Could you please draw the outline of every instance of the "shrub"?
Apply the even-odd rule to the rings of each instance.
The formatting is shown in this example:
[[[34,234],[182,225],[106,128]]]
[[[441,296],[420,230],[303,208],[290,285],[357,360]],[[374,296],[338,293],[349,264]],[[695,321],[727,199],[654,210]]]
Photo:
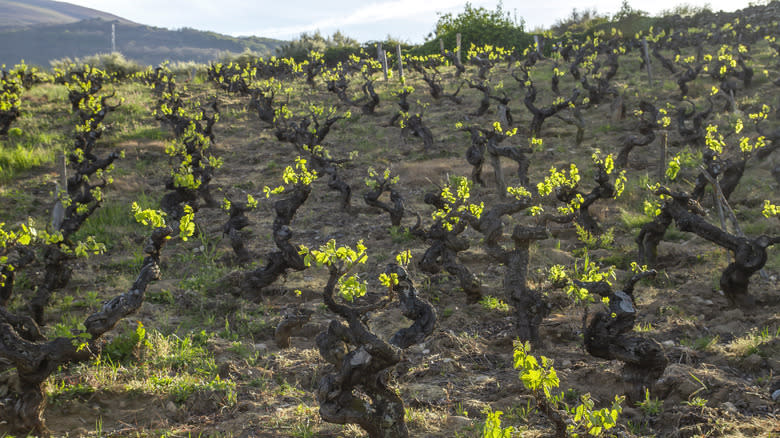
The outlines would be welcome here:
[[[503,10],[501,2],[498,4],[495,10],[489,10],[483,7],[473,7],[470,3],[466,3],[464,11],[457,15],[449,13],[441,15],[437,23],[434,32],[429,35],[429,41],[415,49],[416,54],[425,54],[438,53],[439,49],[438,40],[442,40],[446,48],[454,48],[456,44],[456,36],[459,32],[462,37],[462,47],[468,48],[472,43],[476,46],[491,45],[508,48],[513,47],[523,49],[533,44],[533,37],[524,30],[524,20],[511,17],[509,12]]]
[[[306,59],[311,51],[316,51],[324,54],[324,60],[327,65],[334,66],[340,61],[346,61],[351,54],[358,54],[360,49],[359,43],[355,40],[346,36],[337,30],[332,36],[324,37],[318,31],[312,34],[302,33],[299,38],[283,44],[277,50],[277,56],[284,58],[292,58],[297,62],[301,62]]]
[[[111,53],[100,53],[80,58],[72,59],[68,57],[50,61],[53,68],[60,68],[67,70],[69,66],[73,66],[80,67],[84,65],[88,65],[95,67],[120,80],[124,79],[142,71],[143,67],[135,61],[126,59],[121,53],[117,52]]]

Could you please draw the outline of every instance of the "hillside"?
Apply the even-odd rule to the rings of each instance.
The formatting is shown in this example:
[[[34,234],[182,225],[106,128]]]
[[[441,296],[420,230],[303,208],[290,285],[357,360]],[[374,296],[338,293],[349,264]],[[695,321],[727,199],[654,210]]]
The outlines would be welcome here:
[[[67,3],[49,0],[27,0],[23,1],[0,0],[0,29],[5,30],[9,28],[21,28],[30,26],[71,23],[87,19],[98,18],[105,20],[118,20],[124,23],[131,23],[131,22],[115,15],[96,10]]]
[[[162,67],[133,78],[114,79],[76,65],[62,76],[40,75],[6,93],[5,115],[15,114],[0,142],[0,273],[6,277],[0,291],[0,434],[70,436],[111,437],[378,437],[355,422],[391,404],[384,424],[404,426],[381,437],[543,438],[575,435],[631,437],[776,436],[780,431],[780,113],[776,105],[780,83],[778,28],[771,14],[746,11],[730,20],[717,15],[699,27],[677,18],[674,34],[648,34],[649,70],[634,34],[576,41],[561,39],[561,56],[525,56],[489,48],[463,52],[463,72],[435,57],[404,57],[405,76],[385,79],[378,64],[368,57],[353,57],[339,69],[269,59],[182,69]],[[61,171],[56,156],[65,148],[68,161],[64,220],[50,226]],[[517,339],[530,339],[535,360],[523,359]],[[143,226],[191,227],[191,237]],[[306,263],[334,260],[331,268]]]
[[[249,50],[265,55],[272,53],[283,41],[259,37],[235,37],[187,28],[172,30],[139,24],[105,13],[64,3],[45,0],[35,0],[23,4],[6,0],[0,0],[0,53],[0,64],[13,65],[24,59],[27,63],[48,67],[51,60],[82,57],[111,51],[111,23],[116,24],[116,47],[125,57],[143,64],[155,65],[165,61],[195,61],[201,63],[215,59],[226,52],[240,53]]]

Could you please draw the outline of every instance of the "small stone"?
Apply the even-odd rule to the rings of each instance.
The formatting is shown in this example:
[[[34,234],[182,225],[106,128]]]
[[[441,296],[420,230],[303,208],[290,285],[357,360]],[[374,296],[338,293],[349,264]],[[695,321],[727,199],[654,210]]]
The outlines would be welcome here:
[[[414,354],[426,354],[425,344],[417,344],[408,348],[407,351],[408,351]]]
[[[448,425],[457,429],[460,429],[472,426],[472,421],[470,418],[463,416],[448,416],[447,421]]]
[[[441,361],[446,364],[453,362],[454,360],[450,358],[445,358]]]
[[[736,407],[733,403],[727,401],[721,404],[721,408],[726,411],[734,414],[738,413],[738,411]]]
[[[571,366],[572,364],[572,362],[570,360],[566,359],[567,360],[563,360],[561,364],[562,366],[567,368]]]
[[[712,305],[715,303],[711,300],[707,299],[708,300],[704,300],[704,304],[708,305]]]
[[[780,389],[774,391],[771,396],[774,402],[775,401],[779,401],[780,399]]]
[[[752,371],[757,371],[761,369],[764,365],[764,359],[759,355],[754,353],[743,359],[742,365],[745,370]]]
[[[480,375],[475,378],[475,382],[480,384],[485,383],[493,379],[489,376],[485,375]]]
[[[262,353],[266,352],[267,350],[267,345],[263,343],[257,343],[259,344],[254,344],[254,347],[255,351]]]
[[[168,401],[165,406],[168,411],[173,412],[177,411],[177,407],[175,403],[172,401]]]
[[[430,350],[428,349],[424,349],[422,352],[422,354],[426,355],[430,353]]]
[[[667,340],[662,342],[662,345],[666,347],[673,347],[674,345],[674,341],[672,340]]]

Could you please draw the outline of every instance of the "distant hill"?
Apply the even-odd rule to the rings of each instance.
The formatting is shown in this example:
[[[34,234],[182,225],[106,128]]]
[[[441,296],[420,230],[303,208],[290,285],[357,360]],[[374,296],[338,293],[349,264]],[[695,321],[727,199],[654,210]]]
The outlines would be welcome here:
[[[126,57],[142,64],[155,65],[167,60],[206,62],[217,58],[227,52],[239,53],[249,50],[265,55],[272,54],[284,41],[258,37],[235,37],[187,28],[172,30],[138,24],[110,14],[61,2],[46,0],[26,0],[22,1],[0,0],[0,64],[13,65],[24,59],[26,63],[48,67],[53,59],[82,57],[111,51],[111,23],[116,25],[116,49]]]
[[[4,30],[8,28],[18,28],[39,25],[62,24],[77,22],[85,19],[100,18],[108,21],[115,20],[126,23],[131,23],[120,17],[93,9],[79,6],[68,3],[49,0],[0,0],[0,29]]]

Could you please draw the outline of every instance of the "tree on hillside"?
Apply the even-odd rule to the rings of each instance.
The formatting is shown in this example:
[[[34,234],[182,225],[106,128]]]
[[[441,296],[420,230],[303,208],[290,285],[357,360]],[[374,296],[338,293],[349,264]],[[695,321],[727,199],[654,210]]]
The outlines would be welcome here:
[[[451,13],[442,14],[437,22],[435,30],[427,37],[430,42],[443,40],[445,47],[454,47],[456,43],[456,34],[460,33],[462,37],[462,43],[466,48],[473,44],[477,46],[488,44],[507,48],[512,47],[524,48],[529,45],[532,39],[525,32],[525,24],[523,18],[512,17],[510,13],[504,10],[500,1],[494,10],[489,10],[483,7],[473,7],[468,1],[463,11],[455,16]]]
[[[323,36],[318,30],[311,34],[304,32],[297,39],[284,43],[276,49],[277,56],[293,58],[299,62],[307,58],[310,52],[313,51],[324,53],[329,49],[340,48],[354,48],[356,51],[360,44],[355,40],[343,34],[338,30],[331,36]]]

